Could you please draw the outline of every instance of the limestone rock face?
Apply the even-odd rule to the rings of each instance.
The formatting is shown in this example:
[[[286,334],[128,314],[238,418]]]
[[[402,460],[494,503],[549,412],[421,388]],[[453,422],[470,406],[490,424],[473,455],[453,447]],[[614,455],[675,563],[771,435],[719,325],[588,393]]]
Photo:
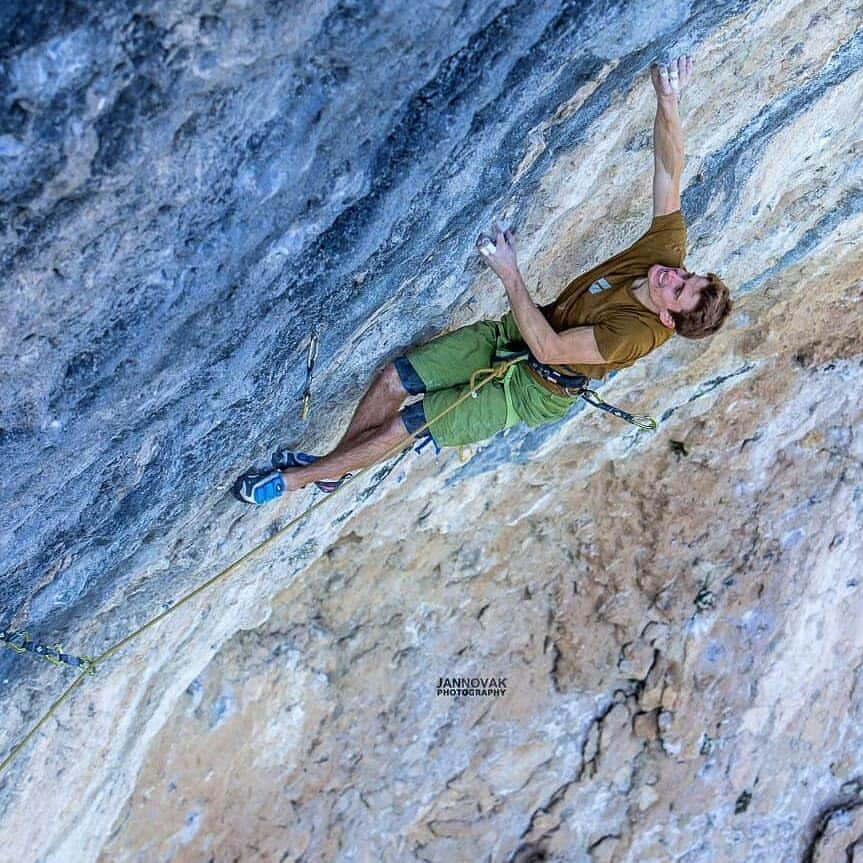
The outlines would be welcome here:
[[[261,552],[108,659],[68,698],[0,775],[0,836],[9,859],[40,861],[565,861],[569,863],[833,863],[863,860],[863,447],[861,443],[863,156],[863,35],[860,4],[835,2],[713,3],[430,2],[97,2],[6,3],[0,11],[0,249],[4,273],[0,322],[1,626],[95,657],[262,542]],[[261,509],[243,508],[227,494],[235,477],[290,441],[314,452],[335,442],[373,371],[412,342],[506,309],[502,288],[472,251],[476,233],[501,214],[511,219],[524,277],[537,301],[551,300],[573,276],[623,248],[648,227],[651,207],[653,97],[647,66],[685,51],[696,55],[695,77],[681,104],[687,159],[683,180],[689,270],[721,274],[736,304],[727,327],[705,343],[675,339],[602,387],[606,399],[661,421],[652,434],[580,407],[554,426],[512,430],[467,452],[406,454],[365,475],[294,524],[318,494],[308,490]],[[73,680],[70,671],[3,650],[2,758]],[[309,421],[298,416],[309,336],[321,334]],[[494,679],[494,695],[438,695],[441,679]]]

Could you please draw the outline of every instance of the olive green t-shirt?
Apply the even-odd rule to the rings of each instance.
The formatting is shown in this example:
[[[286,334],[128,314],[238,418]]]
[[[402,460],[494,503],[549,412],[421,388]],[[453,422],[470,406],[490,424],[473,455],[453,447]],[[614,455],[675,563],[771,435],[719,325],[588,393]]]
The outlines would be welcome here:
[[[557,332],[580,326],[593,326],[598,349],[607,362],[602,364],[557,365],[553,367],[567,374],[582,374],[598,380],[610,371],[627,367],[669,339],[674,331],[661,323],[659,316],[640,303],[632,294],[633,279],[647,276],[648,269],[655,264],[672,267],[682,267],[685,253],[686,227],[680,210],[653,218],[649,230],[630,247],[574,279],[555,301],[542,308],[545,317]]]

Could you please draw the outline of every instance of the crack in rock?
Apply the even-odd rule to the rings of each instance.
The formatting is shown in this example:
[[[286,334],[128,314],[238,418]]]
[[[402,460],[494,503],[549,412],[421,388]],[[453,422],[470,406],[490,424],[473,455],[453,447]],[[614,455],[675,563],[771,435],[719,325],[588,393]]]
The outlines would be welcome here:
[[[836,850],[836,834],[852,826],[863,827],[863,784],[863,777],[856,777],[844,784],[840,790],[840,798],[823,809],[816,818],[812,837],[801,858],[801,863],[839,863],[835,857],[828,856]],[[852,841],[844,846],[845,856],[847,863],[855,863],[863,833],[859,833]],[[854,818],[851,824],[843,824],[843,819],[856,810],[861,810],[858,817]]]

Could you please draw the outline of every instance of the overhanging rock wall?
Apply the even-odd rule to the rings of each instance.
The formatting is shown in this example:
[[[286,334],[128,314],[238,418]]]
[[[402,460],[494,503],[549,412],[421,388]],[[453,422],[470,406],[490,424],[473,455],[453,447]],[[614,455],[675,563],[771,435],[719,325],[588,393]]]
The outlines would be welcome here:
[[[749,861],[856,859],[861,832],[860,421],[861,36],[859,7],[838,3],[319,3],[6,4],[0,12],[0,217],[4,274],[0,338],[2,622],[79,653],[96,654],[301,513],[310,493],[256,512],[241,508],[226,492],[235,476],[287,441],[315,450],[334,442],[374,368],[409,344],[452,326],[503,312],[504,293],[471,251],[475,233],[502,212],[512,217],[523,271],[537,300],[551,299],[572,276],[631,242],[650,221],[652,91],[646,76],[649,61],[694,52],[697,72],[682,105],[687,154],[682,207],[689,226],[688,268],[721,273],[737,301],[731,323],[707,344],[676,340],[607,385],[607,398],[663,418],[653,436],[583,411],[542,432],[511,431],[470,454],[411,455],[333,499],[219,589],[179,611],[99,670],[0,778],[0,827],[7,852],[25,860],[384,860]],[[4,754],[59,694],[68,675],[7,652],[0,660],[5,699],[0,723]],[[497,700],[435,697],[439,676],[506,676],[508,694]],[[309,423],[298,419],[307,340],[313,328],[322,335]]]

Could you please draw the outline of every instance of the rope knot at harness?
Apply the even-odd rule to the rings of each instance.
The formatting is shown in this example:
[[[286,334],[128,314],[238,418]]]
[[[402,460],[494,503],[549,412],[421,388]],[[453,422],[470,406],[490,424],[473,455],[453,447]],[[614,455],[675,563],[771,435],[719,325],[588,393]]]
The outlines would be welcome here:
[[[471,398],[477,398],[477,389],[492,380],[504,378],[508,370],[520,360],[506,360],[487,368],[477,369],[472,373],[469,384]],[[480,376],[483,376],[479,383],[476,382]]]

